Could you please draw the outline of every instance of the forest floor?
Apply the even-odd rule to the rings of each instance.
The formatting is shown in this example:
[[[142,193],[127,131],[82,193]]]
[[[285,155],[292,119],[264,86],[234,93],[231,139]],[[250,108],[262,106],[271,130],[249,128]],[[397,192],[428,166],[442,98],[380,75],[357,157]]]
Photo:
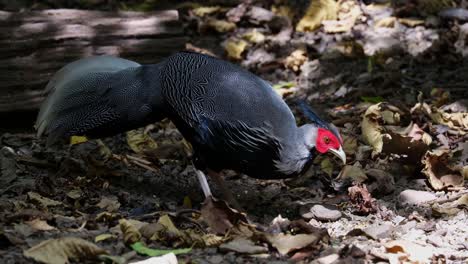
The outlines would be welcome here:
[[[440,12],[412,4],[396,6],[369,4],[348,0],[334,6],[325,4],[314,7],[317,12],[302,8],[279,5],[243,3],[239,5],[190,8],[185,6],[180,10],[186,32],[191,39],[186,49],[214,55],[237,63],[269,81],[291,106],[300,123],[308,122],[294,104],[297,99],[303,99],[340,129],[348,157],[346,166],[329,156],[316,158],[313,167],[301,177],[285,180],[258,180],[232,172],[223,173],[227,183],[246,214],[226,208],[222,202],[204,201],[189,155],[190,150],[173,124],[166,121],[114,137],[51,149],[45,148],[45,140],[36,138],[32,129],[4,131],[0,135],[0,263],[31,263],[31,259],[49,263],[66,263],[66,258],[81,258],[77,263],[127,263],[173,252],[180,263],[287,263],[293,261],[320,263],[467,263],[468,252],[468,62],[464,57],[468,32],[467,16],[462,11]],[[173,263],[173,256],[165,255],[166,260],[153,258],[151,263]],[[215,184],[211,184],[216,197],[221,197]],[[312,32],[300,32],[316,26],[320,26]],[[167,249],[167,252],[148,249]]]

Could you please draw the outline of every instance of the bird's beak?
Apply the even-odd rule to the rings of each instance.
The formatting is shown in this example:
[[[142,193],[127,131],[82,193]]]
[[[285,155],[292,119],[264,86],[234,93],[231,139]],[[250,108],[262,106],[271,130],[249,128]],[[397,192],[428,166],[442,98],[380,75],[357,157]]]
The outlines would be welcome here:
[[[334,149],[330,148],[329,151],[333,154],[339,158],[343,161],[343,164],[346,164],[346,155],[344,151],[340,145],[340,148],[338,149]]]

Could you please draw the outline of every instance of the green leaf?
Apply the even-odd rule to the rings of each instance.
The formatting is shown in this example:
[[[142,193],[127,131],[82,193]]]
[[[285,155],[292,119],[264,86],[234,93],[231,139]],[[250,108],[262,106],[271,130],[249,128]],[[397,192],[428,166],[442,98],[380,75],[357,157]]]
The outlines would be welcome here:
[[[374,104],[379,103],[384,101],[384,98],[380,97],[382,96],[371,97],[365,96],[361,96],[361,100],[363,100],[365,102],[372,103]]]
[[[131,247],[133,250],[140,254],[145,255],[152,257],[161,256],[170,253],[172,253],[176,255],[189,253],[192,249],[192,248],[171,249],[154,249],[146,247],[143,243],[139,242],[137,242],[133,244],[132,243]]]

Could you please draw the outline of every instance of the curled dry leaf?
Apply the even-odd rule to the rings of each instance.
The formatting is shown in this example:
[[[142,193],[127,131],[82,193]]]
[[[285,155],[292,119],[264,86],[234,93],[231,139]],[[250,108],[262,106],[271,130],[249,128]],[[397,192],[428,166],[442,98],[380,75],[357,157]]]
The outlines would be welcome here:
[[[119,225],[122,232],[123,233],[124,243],[128,245],[131,245],[141,240],[142,235],[141,234],[138,230],[136,226],[135,226],[129,221],[125,219],[121,219],[120,221],[119,219]]]
[[[411,113],[417,110],[422,110],[422,112],[431,118],[435,123],[447,126],[457,131],[462,135],[468,134],[468,113],[464,112],[450,113],[446,112],[440,108],[432,107],[425,103],[418,103],[411,109]]]
[[[399,124],[402,112],[397,108],[386,103],[379,103],[369,107],[365,113],[361,124],[361,128],[364,141],[368,144],[373,147],[373,156],[382,152],[388,154],[398,154],[405,158],[410,162],[418,162],[423,154],[427,151],[428,147],[426,143],[430,143],[432,140],[428,134],[423,131],[414,127],[413,123],[407,128],[403,128],[395,125]],[[411,136],[408,134],[412,132]]]
[[[468,194],[464,194],[459,198],[455,201],[442,204],[440,204],[434,203],[432,206],[432,210],[433,214],[438,216],[449,215],[455,215],[464,209],[468,209]]]
[[[206,198],[201,209],[201,214],[203,219],[216,234],[225,234],[232,229],[236,227],[240,228],[242,227],[242,223],[247,224],[248,222],[246,215],[236,210],[231,208],[226,202],[221,200],[217,200],[210,196]]]
[[[315,1],[311,1],[311,2],[305,14],[301,19],[296,26],[296,31],[302,32],[313,31],[320,27],[322,23],[322,21],[327,20],[336,20],[338,14],[339,6],[336,1],[332,0],[319,0]]]
[[[225,49],[229,58],[240,60],[242,58],[242,54],[246,48],[247,46],[247,42],[243,40],[237,40],[229,39],[225,44]]]
[[[368,108],[365,113],[361,124],[361,128],[364,141],[369,145],[373,147],[375,153],[381,153],[383,146],[383,132],[382,134],[383,129],[380,123],[382,116],[380,113],[380,102],[379,104],[373,105]]]
[[[425,166],[422,171],[428,178],[430,185],[436,190],[442,190],[448,187],[458,187],[463,186],[464,180],[463,172],[463,168],[453,168],[450,164],[450,160],[452,155],[449,150],[438,149],[440,150],[428,151],[421,161]]]
[[[96,259],[99,254],[107,254],[105,250],[92,243],[80,238],[72,237],[65,237],[63,238],[46,240],[31,248],[23,252],[24,256],[33,259],[38,262],[54,264],[63,264],[70,263],[70,259],[77,260],[87,260]]]

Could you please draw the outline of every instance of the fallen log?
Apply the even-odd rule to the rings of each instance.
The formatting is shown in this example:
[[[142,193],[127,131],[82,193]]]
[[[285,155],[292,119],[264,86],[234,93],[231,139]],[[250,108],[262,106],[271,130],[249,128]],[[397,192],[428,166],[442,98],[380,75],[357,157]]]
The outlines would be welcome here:
[[[0,11],[0,113],[29,110],[37,110],[43,99],[42,91],[50,77],[60,68],[71,61],[81,58],[94,55],[113,55],[134,60],[140,63],[154,63],[174,52],[183,49],[186,41],[180,21],[176,10],[148,12],[110,12],[64,9],[24,12],[8,12]]]

